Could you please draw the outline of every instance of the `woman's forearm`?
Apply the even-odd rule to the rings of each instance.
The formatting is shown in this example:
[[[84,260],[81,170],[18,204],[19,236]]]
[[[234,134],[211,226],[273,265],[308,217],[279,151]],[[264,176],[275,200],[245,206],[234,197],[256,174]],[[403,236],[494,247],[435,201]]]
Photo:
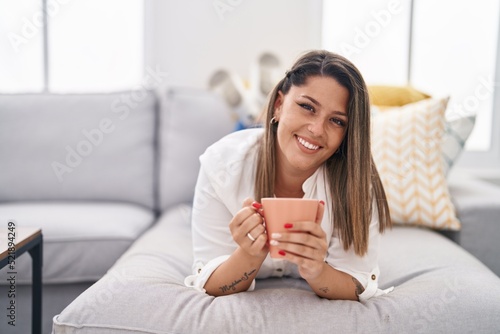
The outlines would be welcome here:
[[[364,287],[360,284],[358,280],[346,273],[336,270],[326,263],[324,263],[324,268],[321,274],[314,279],[306,280],[316,294],[321,297],[333,300],[337,299],[342,300],[358,300],[358,295],[364,291]]]
[[[238,249],[223,263],[215,270],[209,278],[204,287],[207,294],[214,296],[219,296],[233,294],[239,292],[246,291],[250,286],[252,282],[255,278],[266,256],[261,257],[251,256],[240,248],[236,248]]]

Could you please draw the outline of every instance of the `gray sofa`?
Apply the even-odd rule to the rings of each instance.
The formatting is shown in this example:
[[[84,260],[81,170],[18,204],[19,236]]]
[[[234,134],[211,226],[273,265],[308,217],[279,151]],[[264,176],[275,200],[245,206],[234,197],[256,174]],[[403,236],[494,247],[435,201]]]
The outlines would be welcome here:
[[[135,91],[106,94],[62,95],[29,94],[23,95],[0,95],[0,216],[1,222],[14,218],[18,226],[41,226],[44,235],[43,300],[44,333],[122,333],[279,333],[361,332],[400,333],[500,332],[500,243],[500,189],[455,170],[450,174],[449,187],[464,229],[459,233],[439,233],[423,228],[398,226],[383,236],[380,256],[381,288],[396,286],[393,292],[365,303],[319,299],[302,280],[286,278],[259,280],[255,291],[224,297],[214,298],[184,286],[183,279],[191,270],[190,205],[199,164],[198,157],[209,144],[233,130],[234,122],[228,109],[217,97],[205,91],[186,88],[171,88],[164,92]],[[30,328],[30,257],[24,254],[18,260],[17,295],[18,310],[16,328],[9,327],[6,321],[0,322],[0,333],[28,333]],[[0,297],[7,294],[5,285],[0,287]],[[5,269],[0,274],[4,282]]]

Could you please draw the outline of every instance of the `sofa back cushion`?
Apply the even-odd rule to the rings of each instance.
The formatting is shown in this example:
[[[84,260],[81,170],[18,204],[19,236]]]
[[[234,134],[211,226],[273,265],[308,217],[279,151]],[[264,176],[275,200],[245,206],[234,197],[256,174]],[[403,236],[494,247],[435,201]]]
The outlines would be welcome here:
[[[192,201],[200,164],[199,157],[207,147],[235,129],[235,121],[232,117],[230,108],[226,105],[220,96],[202,89],[188,88],[171,88],[162,96],[160,118],[160,178],[159,187],[160,208],[164,210],[176,204]]]
[[[154,162],[155,124],[157,100],[153,93],[142,90],[102,94],[24,94],[0,95],[0,185],[0,201],[53,200],[104,200],[130,202],[153,208],[154,204],[153,179],[154,175]]]

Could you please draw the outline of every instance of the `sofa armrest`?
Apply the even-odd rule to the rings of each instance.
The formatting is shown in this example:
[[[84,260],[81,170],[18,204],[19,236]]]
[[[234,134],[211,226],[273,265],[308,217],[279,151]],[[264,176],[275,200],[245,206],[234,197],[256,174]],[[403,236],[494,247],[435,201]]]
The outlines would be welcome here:
[[[485,264],[500,277],[500,260],[498,256],[500,253],[500,221],[500,187],[488,182],[479,179],[459,169],[454,169],[449,177],[448,183],[451,196],[456,208],[458,218],[462,224],[459,241],[460,245],[467,250]]]

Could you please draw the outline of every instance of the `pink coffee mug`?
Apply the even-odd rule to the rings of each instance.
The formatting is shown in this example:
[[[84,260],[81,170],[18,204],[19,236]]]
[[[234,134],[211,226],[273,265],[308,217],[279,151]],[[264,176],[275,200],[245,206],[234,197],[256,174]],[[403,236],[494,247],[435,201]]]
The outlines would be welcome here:
[[[272,233],[279,233],[288,231],[283,227],[287,223],[291,223],[301,221],[315,221],[319,207],[319,200],[298,198],[262,198],[261,202],[263,206],[263,212],[268,238],[270,241]],[[278,254],[279,250],[279,246],[274,246],[270,245],[270,254],[271,258],[281,258],[282,256]]]

